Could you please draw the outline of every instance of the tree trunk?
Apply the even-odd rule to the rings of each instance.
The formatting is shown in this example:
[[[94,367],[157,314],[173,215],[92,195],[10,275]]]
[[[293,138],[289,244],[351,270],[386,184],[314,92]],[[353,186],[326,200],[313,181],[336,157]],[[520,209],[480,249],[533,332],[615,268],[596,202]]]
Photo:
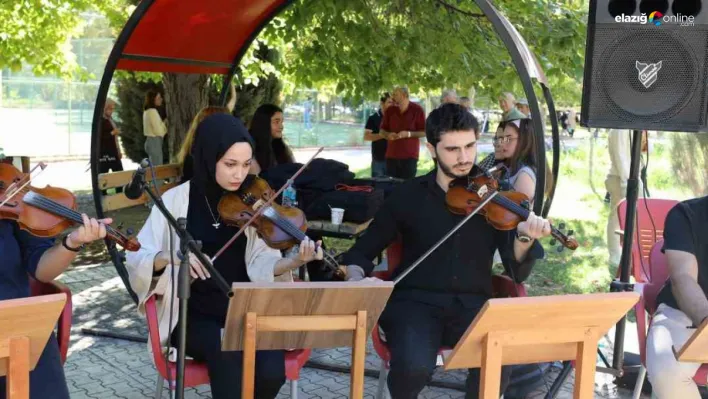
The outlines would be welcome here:
[[[708,172],[705,165],[708,160],[708,135],[702,134],[679,133],[672,136],[671,143],[671,154],[682,154],[671,157],[672,165],[678,181],[680,185],[689,187],[696,197],[703,196],[708,194]]]
[[[209,75],[195,74],[185,74],[163,73],[164,96],[166,105],[168,125],[168,141],[170,157],[170,162],[174,162],[176,155],[179,151],[185,136],[193,119],[201,109],[208,105],[209,95],[209,87],[208,85]]]

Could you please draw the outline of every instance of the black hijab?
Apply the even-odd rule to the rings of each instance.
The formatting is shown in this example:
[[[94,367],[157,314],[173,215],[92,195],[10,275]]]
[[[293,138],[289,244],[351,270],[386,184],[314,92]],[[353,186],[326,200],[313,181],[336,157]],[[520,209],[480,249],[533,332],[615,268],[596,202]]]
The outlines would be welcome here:
[[[249,143],[253,149],[253,140],[245,127],[239,119],[227,114],[215,114],[206,118],[198,125],[195,136],[195,141],[191,151],[194,163],[189,196],[187,229],[197,240],[210,241],[214,243],[221,242],[224,237],[228,240],[233,234],[233,229],[223,224],[218,229],[214,228],[215,219],[220,221],[217,206],[225,190],[216,181],[216,164],[233,144],[241,142]]]
[[[193,158],[193,176],[190,182],[189,200],[187,219],[187,229],[195,239],[202,241],[202,252],[210,258],[238,231],[238,226],[228,226],[222,222],[218,228],[214,228],[215,219],[221,222],[217,207],[225,191],[216,182],[216,165],[232,145],[246,141],[253,149],[253,140],[244,126],[237,118],[227,114],[214,114],[203,120],[197,127],[196,138],[191,151]],[[212,317],[220,324],[224,324],[229,300],[220,290],[213,278],[203,280],[198,279],[192,282],[189,304],[189,311]],[[247,240],[245,235],[241,235],[214,261],[214,267],[228,283],[250,281],[247,271],[245,256]]]

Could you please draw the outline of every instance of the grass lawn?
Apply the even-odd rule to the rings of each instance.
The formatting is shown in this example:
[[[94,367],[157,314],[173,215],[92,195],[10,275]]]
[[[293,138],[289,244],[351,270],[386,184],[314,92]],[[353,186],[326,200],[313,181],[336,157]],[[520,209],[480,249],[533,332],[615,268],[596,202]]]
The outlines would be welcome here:
[[[561,171],[554,200],[549,217],[557,227],[562,222],[567,230],[572,230],[580,245],[576,251],[565,250],[561,252],[550,246],[550,240],[543,240],[547,258],[538,262],[526,285],[531,295],[544,295],[570,293],[608,292],[610,282],[617,270],[609,265],[605,239],[606,223],[609,213],[609,206],[604,202],[605,192],[604,181],[609,165],[606,136],[595,140],[588,138],[577,148],[564,151],[561,157]],[[684,188],[672,186],[674,179],[667,142],[658,142],[654,144],[648,176],[651,197],[681,200],[695,196]],[[130,227],[137,233],[147,215],[147,208],[139,206],[110,213],[116,224],[123,223],[123,231]],[[81,255],[87,260],[95,261],[105,255],[103,243],[96,243]],[[327,244],[337,252],[346,251],[351,245],[352,241],[326,238]],[[419,175],[426,173],[434,166],[427,154],[421,154],[418,170]],[[356,171],[358,177],[370,176],[369,168]]]
[[[320,146],[333,147],[354,146],[363,144],[363,126],[327,122],[313,123],[311,130],[306,130],[303,123],[299,123],[295,121],[285,120],[285,126],[284,135],[288,143],[296,148],[305,147],[316,147]]]

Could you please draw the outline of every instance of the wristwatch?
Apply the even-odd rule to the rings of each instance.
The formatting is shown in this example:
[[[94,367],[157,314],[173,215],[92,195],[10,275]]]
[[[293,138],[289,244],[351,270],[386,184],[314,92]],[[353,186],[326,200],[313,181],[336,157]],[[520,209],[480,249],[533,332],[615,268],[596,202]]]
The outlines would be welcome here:
[[[73,248],[69,246],[67,242],[69,235],[67,234],[62,240],[62,246],[66,249],[72,252],[79,252],[83,249],[85,245],[83,244],[76,248]]]
[[[534,240],[530,237],[525,235],[519,235],[518,230],[516,233],[516,239],[523,243],[528,243],[532,241]]]

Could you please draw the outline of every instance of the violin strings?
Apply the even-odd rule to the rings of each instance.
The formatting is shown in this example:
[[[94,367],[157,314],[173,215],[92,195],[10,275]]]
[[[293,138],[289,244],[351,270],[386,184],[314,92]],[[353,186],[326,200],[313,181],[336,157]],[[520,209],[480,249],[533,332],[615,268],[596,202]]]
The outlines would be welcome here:
[[[276,213],[276,216],[270,217],[271,216],[266,216],[287,233],[296,239],[301,242],[308,236],[287,219],[282,217],[279,213]],[[330,267],[336,267],[337,263],[335,259],[328,254],[323,250],[323,254]]]
[[[44,210],[69,219],[76,223],[83,225],[83,221],[81,214],[67,207],[37,193],[33,193],[32,197],[25,201],[31,205],[34,205]],[[122,238],[126,238],[119,232],[114,229],[110,226],[106,225],[106,230],[108,234]]]
[[[522,217],[528,217],[529,213],[527,209],[522,207],[509,199],[501,195],[496,197],[492,201],[496,203],[506,207],[511,211]],[[478,191],[480,187],[475,184],[468,185],[468,190],[473,191]]]
[[[501,204],[508,206],[512,211],[516,213],[523,218],[527,218],[529,215],[529,211],[507,198],[502,196],[497,196],[492,200],[498,203],[505,202],[505,204]],[[558,231],[555,227],[551,226],[551,232],[555,235],[560,234],[561,238],[564,235]]]

